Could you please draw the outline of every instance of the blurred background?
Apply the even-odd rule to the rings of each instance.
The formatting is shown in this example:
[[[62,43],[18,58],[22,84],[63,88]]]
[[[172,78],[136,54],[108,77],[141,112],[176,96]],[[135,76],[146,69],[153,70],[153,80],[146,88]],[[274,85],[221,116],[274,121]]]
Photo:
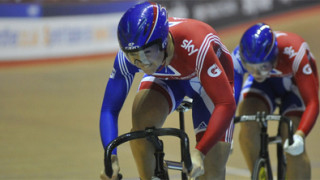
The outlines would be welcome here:
[[[100,141],[99,128],[99,114],[105,87],[112,69],[114,56],[118,49],[116,31],[118,22],[124,11],[139,1],[63,0],[0,0],[0,179],[33,179],[99,179],[99,174],[103,167],[103,149]],[[262,21],[268,23],[275,30],[291,31],[300,35],[309,43],[311,50],[318,60],[320,56],[320,0],[314,0],[200,0],[184,0],[166,1],[157,1],[167,7],[170,16],[195,18],[207,22],[215,28],[220,36],[222,41],[231,52],[237,44],[243,32],[254,23]],[[238,143],[238,129],[236,125],[234,136],[234,147],[227,166],[227,179],[250,179],[249,174],[240,151]],[[319,134],[319,122],[307,138],[307,148],[312,164],[312,179],[320,179]],[[131,124],[131,105],[142,74],[138,74],[135,79],[130,92],[119,117],[119,134],[130,132]],[[120,161],[121,171],[126,179],[137,179],[137,174],[129,145],[125,143],[118,151]],[[164,137],[166,157],[173,160],[179,156],[177,139]],[[191,123],[191,112],[186,112],[186,127],[190,139],[194,146],[194,135]],[[173,113],[168,118],[165,127],[178,127],[177,113]],[[269,147],[273,162],[275,162],[274,147]],[[172,179],[179,179],[179,173],[172,171]],[[271,133],[276,128],[270,128]]]
[[[94,55],[113,53],[118,49],[116,34],[116,29],[118,21],[124,11],[134,4],[138,2],[134,0],[130,1],[118,0],[108,1],[104,0],[69,0],[65,1],[59,0],[1,0],[0,9],[0,16],[1,20],[0,29],[0,62],[55,58]],[[167,7],[170,16],[194,18],[207,22],[217,29],[256,19],[261,17],[296,9],[313,6],[319,4],[319,0],[271,0],[267,1],[261,0],[201,0],[197,1],[189,0],[177,0],[173,1],[165,0],[157,1]]]

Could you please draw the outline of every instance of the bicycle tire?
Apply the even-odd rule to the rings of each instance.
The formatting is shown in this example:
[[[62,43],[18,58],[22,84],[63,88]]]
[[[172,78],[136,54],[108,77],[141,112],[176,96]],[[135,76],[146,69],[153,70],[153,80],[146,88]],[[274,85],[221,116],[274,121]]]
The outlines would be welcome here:
[[[252,180],[269,180],[273,178],[271,177],[269,177],[268,166],[266,160],[262,158],[258,158],[260,159],[256,160],[253,171],[252,176]]]
[[[286,168],[287,166],[286,157],[283,151],[282,144],[277,144],[277,158],[278,162],[277,167],[278,165],[277,174],[277,179],[280,180],[285,180],[286,178]]]

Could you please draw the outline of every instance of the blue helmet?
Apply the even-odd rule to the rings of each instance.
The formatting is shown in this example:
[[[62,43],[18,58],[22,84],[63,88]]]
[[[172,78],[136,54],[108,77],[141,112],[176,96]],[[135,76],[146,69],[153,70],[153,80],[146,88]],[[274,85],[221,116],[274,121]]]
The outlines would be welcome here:
[[[126,52],[131,51],[137,51],[156,43],[160,44],[160,48],[164,49],[167,45],[167,39],[169,28],[167,17],[167,12],[165,8],[160,5],[156,3],[150,2],[144,2],[136,5],[130,8],[122,17],[119,23],[118,28],[118,41],[122,50]]]
[[[278,52],[277,41],[275,36],[270,26],[263,23],[259,23],[250,27],[243,35],[240,42],[240,56],[242,61],[246,63],[252,64],[267,63],[265,62],[273,63],[275,62]]]

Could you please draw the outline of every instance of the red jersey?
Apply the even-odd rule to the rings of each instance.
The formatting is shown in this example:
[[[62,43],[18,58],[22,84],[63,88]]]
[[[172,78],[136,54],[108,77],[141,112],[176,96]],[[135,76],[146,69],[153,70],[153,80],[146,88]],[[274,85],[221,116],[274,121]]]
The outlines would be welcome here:
[[[169,31],[173,38],[174,44],[174,55],[171,64],[152,75],[161,79],[190,79],[197,76],[209,97],[215,105],[214,111],[212,113],[206,132],[198,143],[196,148],[205,154],[209,151],[212,146],[217,143],[224,134],[231,122],[235,111],[235,101],[233,95],[233,64],[231,56],[228,50],[221,42],[215,30],[210,26],[200,21],[189,19],[173,18],[169,18]]]

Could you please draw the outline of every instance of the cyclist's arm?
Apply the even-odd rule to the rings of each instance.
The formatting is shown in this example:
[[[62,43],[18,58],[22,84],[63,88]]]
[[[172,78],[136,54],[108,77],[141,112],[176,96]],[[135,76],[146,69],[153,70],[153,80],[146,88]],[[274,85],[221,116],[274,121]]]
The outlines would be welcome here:
[[[236,106],[235,100],[233,94],[233,65],[232,60],[229,54],[227,54],[228,57],[222,60],[226,64],[221,65],[218,58],[215,54],[212,48],[210,48],[207,53],[206,57],[203,63],[203,67],[200,72],[200,80],[206,92],[214,104],[214,110],[211,116],[206,130],[204,135],[198,143],[196,147],[199,150],[205,155],[221,138],[229,127],[235,112]],[[229,76],[225,73],[225,69],[230,72]]]
[[[234,90],[235,96],[234,94],[235,98],[236,104],[238,104],[239,100],[242,87],[243,79],[243,75],[238,73],[237,71],[234,71]]]
[[[108,144],[110,142],[118,136],[118,116],[121,109],[126,98],[134,78],[134,73],[138,70],[133,65],[129,64],[124,58],[122,52],[119,52],[116,58],[114,65],[112,74],[111,74],[107,84],[101,109],[100,120],[100,134],[103,146],[105,148]],[[116,148],[113,152],[113,154],[116,154]]]
[[[302,59],[298,69],[294,77],[304,102],[306,108],[302,115],[300,123],[298,127],[298,131],[299,133],[303,132],[304,136],[307,136],[310,132],[316,121],[317,117],[319,113],[319,107],[318,86],[318,80],[317,73],[313,71],[308,60],[308,58],[307,54],[305,54]]]

